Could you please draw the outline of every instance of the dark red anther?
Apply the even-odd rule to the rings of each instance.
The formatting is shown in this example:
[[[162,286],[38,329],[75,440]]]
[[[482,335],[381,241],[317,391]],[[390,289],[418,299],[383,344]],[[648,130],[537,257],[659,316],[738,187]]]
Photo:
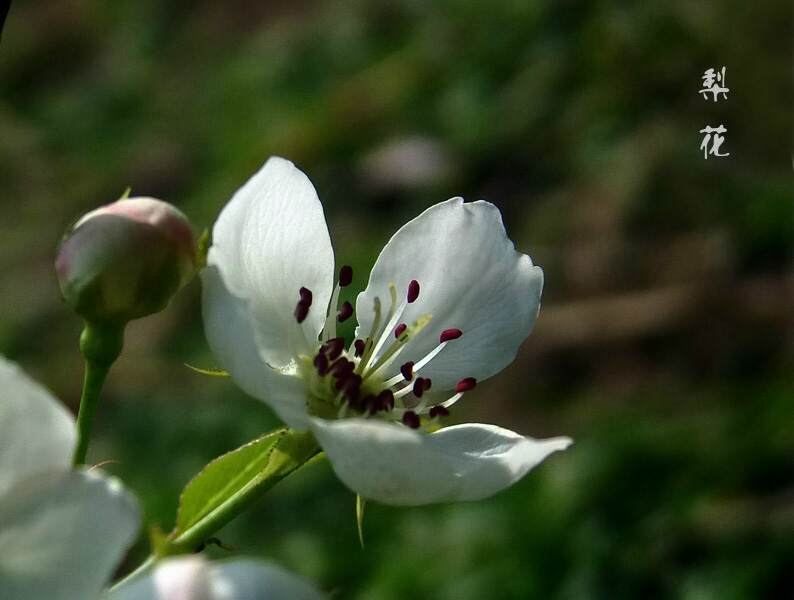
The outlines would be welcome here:
[[[441,332],[440,338],[440,343],[442,343],[459,338],[462,334],[462,331],[458,329],[448,329]]]
[[[339,275],[339,286],[344,287],[348,286],[352,281],[353,271],[351,266],[346,265],[341,268]]]
[[[413,387],[413,393],[417,398],[421,398],[425,390],[424,384],[424,380],[422,377],[418,377],[415,381]]]
[[[390,411],[394,408],[395,402],[393,391],[386,389],[380,392],[377,397],[377,410],[387,411],[386,412]]]
[[[352,373],[355,367],[354,363],[342,357],[335,361],[329,368],[328,373],[337,378],[337,379],[341,379]]]
[[[417,429],[420,425],[420,418],[414,411],[410,411],[410,410],[405,412],[402,418],[403,424],[413,429]]]
[[[349,301],[345,301],[342,305],[338,316],[338,320],[340,323],[345,321],[352,316],[353,312],[353,307]]]
[[[296,308],[294,312],[294,316],[299,324],[303,322],[306,318],[308,314],[310,306],[310,303],[307,303],[302,300],[297,303]]]
[[[329,361],[327,356],[322,353],[318,353],[315,357],[313,362],[314,366],[317,370],[319,375],[323,376],[327,374],[329,366]]]
[[[412,303],[418,298],[420,290],[420,286],[417,280],[412,280],[409,285],[408,289],[407,298],[407,302]]]
[[[407,325],[405,324],[398,324],[394,331],[395,338],[399,338],[400,335],[407,329]]]
[[[321,346],[320,351],[328,356],[329,360],[334,360],[341,355],[344,345],[344,338],[338,337],[329,340]]]
[[[378,410],[378,402],[376,396],[370,393],[361,403],[361,409],[363,412],[367,412],[371,414],[375,414]]]
[[[432,384],[432,382],[430,378],[423,378],[423,385],[424,391],[426,391],[430,389]]]
[[[311,291],[307,288],[301,287],[299,291],[301,301],[307,304],[307,307],[310,307],[312,303],[313,295]]]
[[[445,417],[450,414],[449,410],[445,407],[439,405],[437,406],[433,406],[430,410],[428,415],[432,418],[441,417]]]
[[[361,357],[363,355],[365,348],[365,341],[359,339],[354,342],[355,354],[357,357]]]
[[[400,371],[402,375],[406,381],[411,381],[413,378],[413,371],[414,361],[408,361],[400,367]]]
[[[475,378],[470,377],[460,380],[457,385],[455,389],[456,393],[460,393],[469,391],[475,387],[477,382]]]
[[[360,389],[362,379],[360,375],[350,374],[339,379],[336,386],[337,390],[341,391],[353,401],[358,400]]]
[[[347,403],[348,407],[359,412],[363,412],[362,406],[363,402],[358,397],[352,398],[348,396],[348,401]]]

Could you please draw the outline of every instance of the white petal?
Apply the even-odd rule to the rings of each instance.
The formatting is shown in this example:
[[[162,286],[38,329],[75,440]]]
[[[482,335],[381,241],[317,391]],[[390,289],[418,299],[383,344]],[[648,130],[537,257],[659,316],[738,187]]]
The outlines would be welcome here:
[[[205,333],[210,347],[219,363],[231,376],[237,385],[250,395],[267,403],[288,426],[302,430],[308,429],[305,387],[299,378],[279,373],[266,364],[260,354],[254,339],[251,317],[245,302],[229,293],[220,278],[217,267],[207,267],[201,272],[203,285],[202,308]]]
[[[479,500],[492,495],[516,483],[532,469],[553,453],[567,449],[572,443],[571,438],[561,437],[539,440],[523,436],[509,430],[488,424],[465,424],[448,427],[428,436],[427,442],[439,453],[447,457],[460,480],[459,500]]]
[[[67,469],[70,465],[70,459],[75,441],[75,419],[69,411],[55,399],[51,393],[24,373],[19,366],[0,357],[0,497],[21,479],[40,471],[51,469]]]
[[[253,600],[257,599],[288,600],[321,600],[327,597],[314,584],[275,565],[252,561],[232,561],[218,564],[214,569],[213,586],[213,600]]]
[[[360,419],[333,421],[314,419],[315,433],[338,476],[350,489],[368,499],[391,505],[420,505],[438,502],[473,500],[485,498],[515,483],[550,454],[568,447],[572,441],[568,437],[538,441],[492,425],[473,424],[454,426],[429,435],[392,423]]]
[[[121,585],[105,594],[106,600],[212,600],[211,582],[212,578],[209,568],[209,562],[201,556],[190,556],[180,558],[166,559],[159,562],[151,574]]]
[[[335,421],[314,419],[314,431],[336,474],[348,488],[368,499],[391,505],[417,505],[455,500],[460,485],[450,461],[444,456],[437,453],[426,444],[426,436],[401,425],[386,422],[354,418]]]
[[[106,600],[321,600],[325,597],[314,584],[279,567],[269,563],[250,560],[237,560],[211,563],[202,557],[194,556],[163,560],[149,577],[132,582],[106,594]]]
[[[322,327],[333,286],[334,268],[333,252],[321,204],[309,179],[289,161],[274,156],[237,191],[221,212],[214,226],[212,244],[208,254],[208,264],[218,266],[225,285],[232,294],[245,300],[251,315],[255,339],[264,359],[273,366],[281,367],[289,364],[297,352],[305,350],[305,338],[315,342]],[[300,287],[306,287],[314,293],[312,307],[302,326],[298,325],[293,315],[298,301]]]
[[[39,474],[22,482],[0,499],[0,597],[11,599],[70,600],[95,597],[107,582],[114,568],[137,533],[139,518],[138,506],[116,481],[85,472],[72,471],[50,472]]]
[[[400,229],[383,249],[373,269],[366,289],[357,299],[358,336],[368,335],[373,321],[372,305],[376,296],[389,305],[388,283],[395,283],[400,301],[404,298],[411,280],[418,280],[421,289],[418,301],[407,306],[401,321],[409,325],[422,315],[433,313],[432,321],[403,351],[400,360],[416,362],[438,345],[441,332],[446,329],[460,329],[464,336],[451,342],[422,370],[422,376],[432,378],[434,389],[452,389],[461,378],[470,377],[482,380],[500,371],[513,360],[520,345],[534,327],[539,307],[543,281],[542,269],[533,265],[529,257],[516,251],[505,231],[500,212],[492,204],[482,201],[464,204],[458,197],[430,208]],[[393,365],[393,375],[399,365]]]

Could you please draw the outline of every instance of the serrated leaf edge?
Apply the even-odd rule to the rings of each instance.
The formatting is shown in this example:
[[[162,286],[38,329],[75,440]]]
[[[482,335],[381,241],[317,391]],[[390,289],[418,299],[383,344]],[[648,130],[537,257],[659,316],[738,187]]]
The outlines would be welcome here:
[[[287,431],[286,427],[259,437],[236,448],[214,459],[205,465],[200,472],[188,481],[180,495],[176,523],[174,529],[169,536],[172,539],[194,525],[207,515],[211,513],[217,505],[214,501],[224,493],[233,482],[239,481],[239,475],[248,471],[244,470],[233,479],[220,491],[212,496],[211,501],[207,501],[202,508],[190,522],[185,524],[180,524],[180,516],[182,512],[184,494],[190,488],[192,484],[202,476],[211,466],[229,456],[261,442],[270,437],[274,437],[283,438]],[[265,466],[267,465],[271,456],[274,451],[279,439],[277,439],[270,448],[265,457]],[[242,486],[240,490],[247,488],[250,484],[256,482],[256,477],[253,477],[248,480],[248,484]]]

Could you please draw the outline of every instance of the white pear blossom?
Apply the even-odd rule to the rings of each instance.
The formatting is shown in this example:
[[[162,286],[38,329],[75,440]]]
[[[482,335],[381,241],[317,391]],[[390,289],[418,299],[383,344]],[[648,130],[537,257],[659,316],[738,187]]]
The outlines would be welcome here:
[[[513,484],[552,453],[567,448],[572,440],[562,437],[539,441],[490,424],[463,424],[427,433],[464,393],[508,365],[536,322],[544,275],[507,237],[498,208],[484,201],[465,203],[458,197],[433,206],[399,230],[380,253],[365,290],[358,295],[355,309],[347,302],[339,306],[339,289],[351,283],[351,267],[343,266],[334,285],[334,257],[322,207],[311,181],[288,160],[273,157],[235,194],[217,218],[203,275],[203,313],[207,340],[220,363],[243,390],[270,405],[290,428],[313,431],[342,482],[364,498],[398,506],[485,498]],[[358,321],[355,341],[346,347],[335,326],[355,313]]]
[[[74,416],[43,387],[31,379],[16,365],[0,357],[0,600],[66,600],[97,598],[138,531],[139,511],[136,503],[117,481],[86,470],[70,470],[70,459],[76,435]]]
[[[195,556],[167,559],[160,562],[152,576],[125,584],[108,594],[103,600],[321,600],[326,598],[313,583],[272,564],[251,560],[217,561],[211,562],[200,556]]]
[[[0,357],[0,600],[235,600],[319,600],[324,597],[314,585],[271,564],[247,560],[212,563],[196,556],[166,560],[159,563],[151,574],[103,593],[116,566],[137,534],[140,518],[138,505],[118,481],[91,471],[70,469],[70,458],[76,435],[74,416],[43,387],[31,379],[16,365]]]

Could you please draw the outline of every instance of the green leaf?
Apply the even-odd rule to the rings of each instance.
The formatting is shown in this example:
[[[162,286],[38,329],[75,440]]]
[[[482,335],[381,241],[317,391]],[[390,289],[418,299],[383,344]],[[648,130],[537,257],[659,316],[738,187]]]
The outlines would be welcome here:
[[[214,460],[189,482],[181,495],[176,526],[168,537],[168,547],[160,550],[163,555],[185,554],[197,550],[221,528],[244,510],[282,479],[305,464],[319,453],[320,449],[316,439],[311,432],[298,432],[288,429],[280,429],[252,441]]]
[[[177,520],[176,531],[183,532],[195,524],[220,505],[252,482],[266,467],[274,446],[285,434],[285,430],[281,429],[256,439],[212,461],[196,476],[187,484],[181,496]]]

